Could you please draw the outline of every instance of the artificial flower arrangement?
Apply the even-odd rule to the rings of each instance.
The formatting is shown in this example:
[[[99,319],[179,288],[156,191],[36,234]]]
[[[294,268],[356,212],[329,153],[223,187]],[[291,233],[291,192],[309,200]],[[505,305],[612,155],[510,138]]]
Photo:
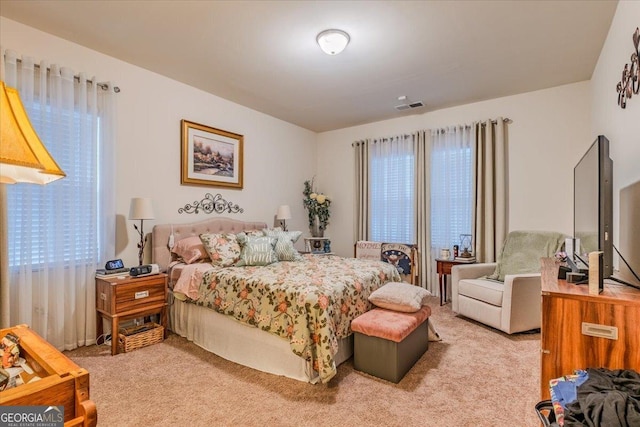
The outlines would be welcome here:
[[[563,251],[560,251],[555,253],[555,259],[558,261],[562,262],[566,262],[567,260],[567,253]]]
[[[328,197],[321,193],[316,192],[313,187],[313,179],[310,181],[308,180],[304,182],[304,189],[303,193],[304,197],[303,202],[305,208],[308,212],[309,227],[313,229],[316,216],[318,217],[320,230],[325,230],[329,221],[330,215],[329,206],[330,208],[331,201]]]

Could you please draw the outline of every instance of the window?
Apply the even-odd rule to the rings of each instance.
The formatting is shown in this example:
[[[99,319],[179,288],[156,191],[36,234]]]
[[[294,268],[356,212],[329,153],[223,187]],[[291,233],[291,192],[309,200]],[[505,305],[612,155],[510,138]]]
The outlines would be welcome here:
[[[81,263],[93,266],[98,262],[98,217],[93,200],[99,192],[98,177],[99,147],[91,142],[99,136],[99,118],[94,127],[90,116],[76,111],[64,111],[55,118],[49,106],[42,108],[39,104],[24,102],[33,126],[53,157],[67,176],[46,186],[30,185],[16,185],[8,187],[7,193],[9,224],[9,267],[28,267],[38,271],[44,264],[61,263],[67,266]],[[84,129],[95,133],[95,137],[81,138]]]
[[[32,125],[52,157],[66,174],[64,178],[45,185],[21,184],[6,187],[7,205],[8,304],[2,304],[9,314],[9,324],[28,324],[58,350],[68,350],[95,342],[95,269],[115,254],[114,136],[116,128],[115,89],[110,84],[85,79],[86,73],[75,74],[72,69],[55,64],[45,67],[43,62],[39,66],[29,57],[18,58],[15,52],[6,51],[4,60],[6,84],[17,89]]]
[[[415,156],[413,152],[411,137],[400,137],[392,139],[375,142],[370,165],[371,219],[371,239],[380,242],[402,242],[411,243],[415,241],[415,224],[414,215],[415,197],[414,192],[415,170]]]
[[[460,234],[472,234],[473,228],[473,202],[474,198],[473,175],[473,129],[460,127],[438,131],[436,135],[432,135],[431,168],[431,241],[433,250],[438,251],[442,248],[450,248],[454,245],[460,245]]]
[[[473,184],[474,134],[472,126],[459,126],[432,132],[431,161],[429,170],[431,186],[431,211],[430,215],[431,243],[433,249],[448,248],[460,243],[460,234],[473,234]],[[415,186],[417,172],[413,138],[408,135],[374,141],[370,150],[369,176],[370,188],[370,238],[375,241],[388,242],[416,242],[416,215],[428,214],[416,211]]]

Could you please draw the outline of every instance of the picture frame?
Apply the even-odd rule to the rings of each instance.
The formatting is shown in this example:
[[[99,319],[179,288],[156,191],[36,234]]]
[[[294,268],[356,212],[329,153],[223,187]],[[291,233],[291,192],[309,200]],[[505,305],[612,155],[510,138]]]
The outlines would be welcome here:
[[[193,122],[183,119],[181,123],[181,185],[198,185],[243,189],[243,145],[244,139],[242,135]]]

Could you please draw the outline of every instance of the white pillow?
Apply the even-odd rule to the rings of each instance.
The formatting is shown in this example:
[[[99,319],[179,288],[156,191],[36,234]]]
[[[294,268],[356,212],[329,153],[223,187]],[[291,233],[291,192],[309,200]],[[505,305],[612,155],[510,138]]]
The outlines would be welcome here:
[[[426,305],[426,298],[432,295],[430,292],[423,288],[402,282],[389,282],[372,293],[368,298],[371,303],[381,308],[402,312],[417,312],[424,305]]]

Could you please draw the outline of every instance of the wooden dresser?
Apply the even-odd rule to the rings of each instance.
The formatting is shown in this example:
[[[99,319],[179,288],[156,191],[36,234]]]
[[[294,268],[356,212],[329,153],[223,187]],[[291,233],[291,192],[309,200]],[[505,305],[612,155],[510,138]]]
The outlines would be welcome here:
[[[622,369],[632,369],[640,372],[640,290],[613,282],[606,281],[604,290],[599,296],[591,296],[588,292],[588,285],[576,285],[558,279],[552,274],[546,274],[543,269],[542,280],[541,372],[541,400],[550,399],[549,380],[572,373],[577,369],[595,368]]]
[[[89,374],[86,370],[81,368],[46,341],[26,325],[19,325],[14,327],[0,330],[0,339],[10,332],[20,337],[21,356],[25,358],[36,374],[42,378],[38,381],[5,390],[0,394],[0,406],[26,406],[39,405],[64,406],[64,427],[78,426],[91,427],[97,425],[97,415],[95,403],[89,399]]]

